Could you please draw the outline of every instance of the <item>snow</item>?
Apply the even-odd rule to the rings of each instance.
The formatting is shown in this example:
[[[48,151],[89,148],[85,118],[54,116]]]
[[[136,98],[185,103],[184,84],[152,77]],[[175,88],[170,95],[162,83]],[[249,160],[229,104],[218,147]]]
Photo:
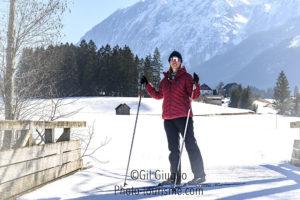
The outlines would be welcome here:
[[[234,1],[230,0],[226,0],[227,3],[232,7],[234,7]]]
[[[238,109],[193,102],[194,122],[195,135],[203,157],[208,182],[246,182],[246,185],[217,188],[205,188],[201,199],[294,199],[300,195],[300,168],[292,166],[288,163],[291,157],[294,138],[298,138],[298,130],[289,128],[289,121],[299,121],[300,118],[277,116],[264,111],[266,102],[257,102],[261,110],[261,114],[250,114],[249,110]],[[90,151],[98,147],[107,136],[111,141],[94,155],[97,159],[107,163],[100,163],[86,157],[84,161],[89,168],[62,179],[58,180],[38,189],[19,198],[23,200],[40,199],[76,199],[80,200],[93,199],[195,199],[200,197],[193,195],[175,195],[167,196],[114,194],[115,185],[123,185],[126,167],[138,102],[138,97],[128,98],[99,97],[95,98],[81,98],[74,102],[73,98],[64,100],[72,102],[65,110],[82,109],[67,120],[86,120],[89,127],[95,122],[95,137],[92,142]],[[169,168],[167,143],[161,116],[161,101],[148,98],[143,98],[141,102],[141,108],[137,126],[130,166],[130,174],[134,170],[149,172],[159,170],[163,173],[167,173]],[[136,186],[153,185],[160,181],[153,178],[149,179],[128,180],[129,186]],[[115,115],[114,108],[122,103],[127,103],[131,108],[131,115],[127,116]],[[187,180],[192,178],[188,157],[184,150],[182,161],[182,171],[187,174]]]
[[[253,102],[255,103],[254,104],[258,106],[257,111],[257,113],[264,114],[275,114],[277,113],[275,109],[274,111],[273,102],[272,100],[267,100],[261,101],[257,100]]]
[[[241,2],[245,3],[243,4],[251,5],[251,3],[247,0],[241,0]]]
[[[272,9],[272,5],[268,4],[264,4],[265,12],[269,13]]]
[[[223,41],[224,43],[228,43],[230,40],[230,38],[226,36],[224,38],[223,36]]]
[[[248,0],[226,0],[226,1],[231,7],[235,7],[235,6],[240,4],[240,3],[248,5],[252,5],[251,4]]]
[[[244,16],[240,14],[236,14],[234,17],[235,22],[246,24],[249,20]]]
[[[168,4],[168,1],[166,0],[162,0],[159,2],[163,5],[164,4]]]
[[[300,46],[300,35],[299,35],[295,37],[294,37],[292,41],[290,43],[289,48],[296,48]]]

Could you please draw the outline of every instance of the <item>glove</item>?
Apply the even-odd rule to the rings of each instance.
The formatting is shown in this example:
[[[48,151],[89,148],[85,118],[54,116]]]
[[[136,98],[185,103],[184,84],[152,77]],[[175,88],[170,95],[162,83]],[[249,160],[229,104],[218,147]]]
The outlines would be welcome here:
[[[148,81],[146,77],[145,76],[141,76],[143,77],[140,79],[140,84],[142,84],[143,86],[143,84],[147,85],[148,83]]]
[[[199,77],[195,72],[193,75],[193,80],[195,84],[198,84],[199,82]]]

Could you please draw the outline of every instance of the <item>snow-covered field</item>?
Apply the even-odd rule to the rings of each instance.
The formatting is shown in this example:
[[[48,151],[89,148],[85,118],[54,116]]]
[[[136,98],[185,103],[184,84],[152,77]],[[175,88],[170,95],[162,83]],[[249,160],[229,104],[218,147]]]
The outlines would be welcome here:
[[[151,198],[168,199],[248,199],[254,198],[261,199],[300,199],[300,168],[294,167],[288,164],[292,154],[293,140],[299,137],[299,130],[289,128],[289,121],[300,121],[300,118],[277,116],[268,111],[264,113],[264,105],[260,103],[258,111],[263,114],[249,114],[249,110],[236,109],[193,102],[194,122],[195,134],[203,157],[208,182],[246,182],[246,184],[238,186],[206,188],[201,196],[193,194],[171,195],[120,194],[113,191],[115,186],[123,184],[136,113],[139,98],[119,98],[105,97],[101,98],[82,98],[67,106],[64,110],[73,110],[83,108],[75,115],[67,120],[86,120],[90,127],[94,121],[95,134],[91,146],[90,152],[99,146],[106,138],[111,139],[109,143],[95,153],[94,157],[104,164],[90,158],[85,158],[85,163],[89,168],[49,184],[35,191],[18,198],[21,199],[49,199],[53,200],[62,199],[143,199]],[[138,171],[142,175],[149,175],[149,177],[141,177],[137,180],[127,180],[130,186],[153,185],[162,180],[156,180],[150,173],[156,170],[160,170],[161,174],[168,173],[169,168],[167,143],[161,116],[161,101],[143,97],[136,133],[131,160],[129,174]],[[115,108],[121,103],[126,103],[132,108],[130,116],[115,115]],[[187,153],[183,152],[182,171],[187,174],[187,181],[193,178],[190,168]],[[223,115],[226,113],[237,113],[240,115]],[[74,101],[68,99],[64,101]]]

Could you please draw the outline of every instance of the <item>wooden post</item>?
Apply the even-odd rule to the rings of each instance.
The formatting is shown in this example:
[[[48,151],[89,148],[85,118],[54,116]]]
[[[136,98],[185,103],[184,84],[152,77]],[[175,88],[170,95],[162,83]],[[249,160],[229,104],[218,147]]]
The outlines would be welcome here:
[[[1,129],[0,132],[0,150],[2,149],[3,137],[2,139],[3,134]]]
[[[34,127],[32,121],[29,126],[29,129],[24,131],[26,132],[24,133],[26,133],[24,137],[20,142],[21,142],[19,147],[32,146],[33,142],[32,133],[33,135],[33,129]]]
[[[45,129],[45,144],[50,143],[54,143],[54,129]]]
[[[26,146],[33,146],[35,144],[35,140],[34,142],[32,132],[33,131],[29,130],[28,137],[28,139],[25,145]]]
[[[300,167],[300,139],[296,140],[294,140],[293,150],[292,154],[291,163],[292,164],[296,166]],[[300,121],[295,121],[297,122],[291,122],[290,124],[290,128],[298,128],[299,130],[299,135],[300,133]]]
[[[300,138],[300,121],[295,121],[297,122],[290,122],[290,128],[298,128],[299,132],[299,140]]]
[[[12,143],[12,139],[13,131],[11,130],[5,130],[4,132],[3,143],[1,151],[2,150],[6,150],[11,148]]]
[[[14,148],[18,148],[22,147],[22,144],[26,137],[28,130],[20,130],[20,136],[17,140],[14,146]]]
[[[70,141],[70,131],[71,133],[70,128],[64,128],[64,130],[62,134],[58,139],[57,142],[68,141]]]
[[[292,154],[291,163],[292,164],[296,166],[300,167],[300,140],[294,140],[293,150]]]

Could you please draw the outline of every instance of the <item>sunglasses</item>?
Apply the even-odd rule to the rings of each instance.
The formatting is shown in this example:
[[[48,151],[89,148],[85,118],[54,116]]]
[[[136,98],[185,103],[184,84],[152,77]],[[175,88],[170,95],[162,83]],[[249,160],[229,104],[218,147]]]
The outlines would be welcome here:
[[[179,58],[177,57],[172,57],[170,58],[170,62],[176,61],[174,62],[179,62]]]

